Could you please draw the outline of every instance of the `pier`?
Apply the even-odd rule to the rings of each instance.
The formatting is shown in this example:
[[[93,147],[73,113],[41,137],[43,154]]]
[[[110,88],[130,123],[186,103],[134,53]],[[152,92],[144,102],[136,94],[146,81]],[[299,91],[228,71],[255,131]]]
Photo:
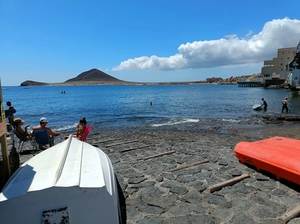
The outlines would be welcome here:
[[[238,87],[264,87],[264,84],[261,82],[251,82],[247,81],[249,82],[245,81],[247,82],[238,82]]]

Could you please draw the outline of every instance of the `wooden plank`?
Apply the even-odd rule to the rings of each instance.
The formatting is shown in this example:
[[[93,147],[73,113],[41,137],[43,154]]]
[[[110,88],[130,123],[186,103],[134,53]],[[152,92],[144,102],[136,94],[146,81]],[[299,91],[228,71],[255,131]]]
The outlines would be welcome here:
[[[190,167],[204,163],[210,162],[207,160],[203,160],[201,161],[190,164],[184,165],[170,170],[170,172],[176,171],[182,169]]]
[[[137,149],[139,149],[149,147],[154,145],[142,145],[144,146],[140,146],[132,148],[122,150],[119,152],[125,152]]]
[[[233,178],[229,180],[216,184],[209,187],[210,193],[211,193],[220,189],[226,186],[232,185],[246,178],[250,177],[250,174],[245,174],[243,175],[242,175],[238,177]]]
[[[5,133],[6,135],[7,129],[6,122],[4,119],[0,124],[0,136],[4,135]]]
[[[158,154],[152,155],[153,156],[144,157],[143,160],[147,160],[153,158],[159,157],[165,155],[171,154],[175,152],[175,150],[171,150],[173,151],[170,151]]]
[[[105,146],[105,147],[109,147],[118,145],[130,143],[139,141],[137,140],[131,140],[133,141],[128,141],[116,143],[110,144]]]
[[[103,143],[111,141],[120,140],[120,138],[115,138],[117,139],[108,139],[100,141],[94,142],[97,143]]]
[[[300,205],[298,206],[297,206],[293,209],[292,210],[285,213],[280,217],[279,216],[279,220],[280,220],[284,223],[286,223],[293,218],[294,218],[300,215]]]
[[[0,180],[0,185],[2,180],[3,186],[6,182],[7,182],[11,175],[9,159],[8,150],[8,148],[6,136],[6,130],[5,133],[0,135],[1,148],[2,156],[2,162],[3,160],[2,169],[2,178],[4,179]],[[1,115],[0,117],[0,121],[5,127],[5,131],[6,129],[6,122],[3,98],[2,97],[2,91],[1,78],[0,80],[0,103],[1,103],[0,107],[0,111]],[[4,130],[0,131],[3,132],[3,131]]]

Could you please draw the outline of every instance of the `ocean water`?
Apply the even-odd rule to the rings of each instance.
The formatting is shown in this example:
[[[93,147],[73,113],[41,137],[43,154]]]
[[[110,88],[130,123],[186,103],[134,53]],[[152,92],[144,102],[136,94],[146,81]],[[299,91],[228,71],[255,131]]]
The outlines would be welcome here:
[[[300,115],[300,97],[297,92],[291,92],[284,89],[245,88],[235,85],[223,85],[203,84],[201,85],[147,85],[125,86],[73,86],[59,87],[55,86],[51,87],[36,87],[2,86],[3,102],[11,101],[16,110],[15,117],[19,117],[32,126],[38,125],[40,117],[46,117],[49,121],[48,126],[59,131],[67,131],[75,128],[76,124],[82,117],[86,118],[88,123],[98,130],[111,129],[118,129],[130,127],[166,128],[177,128],[195,123],[203,122],[204,125],[217,122],[231,122],[250,121],[255,118],[264,115],[281,115],[281,102],[284,97],[288,97],[290,100],[289,106],[291,111],[290,115]],[[268,106],[268,111],[254,111],[251,107],[255,104],[261,104],[261,97],[266,99]],[[61,91],[65,91],[64,95]]]

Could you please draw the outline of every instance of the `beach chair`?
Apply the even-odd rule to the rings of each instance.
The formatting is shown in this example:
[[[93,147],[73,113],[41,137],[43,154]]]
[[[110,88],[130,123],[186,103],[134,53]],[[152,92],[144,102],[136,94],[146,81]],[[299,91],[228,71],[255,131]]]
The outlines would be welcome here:
[[[30,144],[32,147],[32,151],[33,155],[34,153],[37,149],[37,145],[34,138],[30,139],[25,139],[20,137],[14,129],[13,132],[16,137],[17,137],[18,141],[18,145],[16,149],[16,150],[18,153],[22,153],[23,151],[23,147],[25,143],[30,143]],[[16,139],[15,137],[14,139]]]
[[[85,142],[88,136],[88,135],[92,128],[92,126],[87,126],[85,131],[81,139],[81,141]]]
[[[40,145],[45,145],[50,144],[48,145],[52,146],[54,142],[53,140],[53,137],[49,137],[48,132],[48,130],[44,129],[46,130],[34,130],[34,134],[36,143]]]

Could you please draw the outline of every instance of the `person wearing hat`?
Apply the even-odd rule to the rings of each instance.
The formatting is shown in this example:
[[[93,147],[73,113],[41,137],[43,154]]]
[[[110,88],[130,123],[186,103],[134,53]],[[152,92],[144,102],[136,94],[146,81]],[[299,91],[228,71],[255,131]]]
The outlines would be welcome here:
[[[43,117],[40,120],[40,124],[39,126],[35,126],[32,128],[33,132],[35,130],[46,130],[48,131],[49,141],[49,145],[50,147],[54,145],[54,136],[58,136],[61,134],[58,132],[53,132],[51,128],[47,127],[46,126],[48,122],[47,118]],[[43,145],[39,145],[39,149],[45,149]]]
[[[15,132],[18,137],[19,138],[23,141],[25,141],[31,139],[32,139],[33,135],[32,134],[28,132],[28,127],[31,125],[27,124],[25,127],[25,130],[23,130],[21,126],[24,124],[24,120],[21,119],[21,118],[18,118],[14,119],[14,124]]]
[[[284,110],[285,110],[287,114],[289,110],[287,104],[288,106],[288,102],[289,102],[287,97],[285,97],[285,98],[282,102],[282,112],[283,114]]]

